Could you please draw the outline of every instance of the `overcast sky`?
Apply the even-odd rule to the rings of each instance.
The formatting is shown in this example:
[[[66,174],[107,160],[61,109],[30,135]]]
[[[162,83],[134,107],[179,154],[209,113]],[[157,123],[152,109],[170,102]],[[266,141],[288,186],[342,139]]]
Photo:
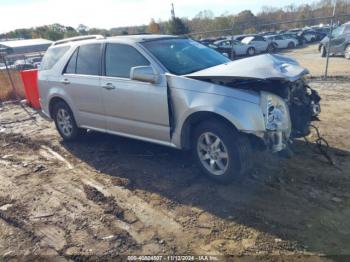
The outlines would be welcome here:
[[[310,3],[310,1],[300,0],[97,0],[0,0],[0,33],[6,32],[18,28],[26,28],[55,23],[77,27],[78,24],[82,24],[92,27],[104,28],[109,29],[113,27],[148,24],[151,18],[165,20],[169,19],[171,4],[173,2],[175,7],[176,16],[191,18],[201,11],[206,9],[210,10],[217,16],[225,12],[234,13],[247,9],[257,12],[264,6],[282,7],[294,3],[295,5],[303,3]]]

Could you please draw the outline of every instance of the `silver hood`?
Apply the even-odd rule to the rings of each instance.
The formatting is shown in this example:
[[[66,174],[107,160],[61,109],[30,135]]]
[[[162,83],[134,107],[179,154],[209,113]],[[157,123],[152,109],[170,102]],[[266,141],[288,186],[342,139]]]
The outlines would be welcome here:
[[[265,54],[262,55],[251,57],[234,61],[209,68],[186,75],[186,77],[194,78],[198,79],[203,78],[240,78],[263,79],[265,80],[270,79],[278,79],[282,80],[295,81],[299,79],[310,72],[308,70],[300,66],[298,62],[294,59],[289,57],[275,54]]]

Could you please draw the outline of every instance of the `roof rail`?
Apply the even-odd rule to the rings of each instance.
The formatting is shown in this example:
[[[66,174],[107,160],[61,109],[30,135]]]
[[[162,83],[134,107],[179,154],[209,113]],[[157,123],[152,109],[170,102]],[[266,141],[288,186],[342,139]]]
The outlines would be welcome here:
[[[104,39],[105,37],[101,35],[87,35],[85,36],[80,36],[68,38],[57,41],[53,43],[54,46],[70,42],[80,41],[84,40],[99,39]]]

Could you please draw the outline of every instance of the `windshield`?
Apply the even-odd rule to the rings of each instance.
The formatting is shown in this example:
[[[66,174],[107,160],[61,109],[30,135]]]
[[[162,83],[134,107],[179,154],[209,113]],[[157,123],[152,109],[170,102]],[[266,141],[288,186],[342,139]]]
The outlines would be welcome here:
[[[345,26],[341,26],[333,30],[332,35],[333,37],[337,37],[342,34]]]
[[[192,73],[198,71],[221,64],[230,62],[230,60],[216,51],[190,39],[164,39],[160,40],[152,41],[142,43],[142,45],[146,47],[167,69],[171,73],[178,75],[182,75]]]

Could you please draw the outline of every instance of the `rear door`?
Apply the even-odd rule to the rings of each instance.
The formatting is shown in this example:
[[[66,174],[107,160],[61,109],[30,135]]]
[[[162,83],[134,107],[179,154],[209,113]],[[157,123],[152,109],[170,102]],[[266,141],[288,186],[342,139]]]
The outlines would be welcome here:
[[[221,43],[217,46],[219,47],[219,52],[224,53],[228,54],[226,55],[231,55],[232,46],[231,41],[228,40],[226,41],[219,42]]]
[[[255,36],[251,43],[252,44],[253,44],[256,49],[260,52],[265,52],[267,50],[268,44],[267,40],[264,37],[260,36]]]
[[[242,42],[234,41],[234,49],[237,55],[246,55],[247,51],[248,48],[246,47],[248,46],[241,43]]]
[[[278,46],[278,48],[286,48],[288,44],[288,40],[283,39],[281,36],[275,36],[274,38],[274,42],[276,42]]]
[[[107,129],[124,135],[166,142],[170,142],[170,134],[169,115],[167,87],[165,83],[159,84],[153,84],[130,79],[130,71],[132,67],[141,66],[148,66],[152,64],[134,47],[128,44],[114,43],[107,43],[105,48],[104,71],[101,81],[103,99],[106,115]]]
[[[60,80],[69,97],[71,98],[75,108],[77,121],[80,126],[102,129],[106,127],[104,119],[103,120],[104,109],[102,105],[102,96],[100,84],[102,44],[98,43],[94,43],[92,44],[88,44],[82,45],[75,50],[65,68]]]
[[[336,53],[336,54],[339,53],[343,54],[345,49],[346,38],[350,35],[350,25],[346,25],[348,26],[343,26],[343,30],[340,31],[339,34],[332,38],[331,43],[331,52]]]

